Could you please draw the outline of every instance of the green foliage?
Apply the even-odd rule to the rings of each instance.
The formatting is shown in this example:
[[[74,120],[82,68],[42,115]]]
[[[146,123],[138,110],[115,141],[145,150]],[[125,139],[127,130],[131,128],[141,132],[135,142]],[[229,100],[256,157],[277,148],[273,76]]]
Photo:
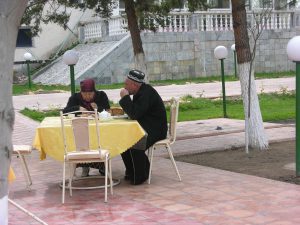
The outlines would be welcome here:
[[[290,119],[295,119],[295,92],[284,92],[286,93],[281,93],[263,94],[259,95],[260,106],[263,119],[263,121],[274,121]],[[179,121],[188,121],[206,119],[223,117],[222,99],[213,100],[209,99],[198,98],[194,98],[190,96],[183,97],[180,104],[179,113]],[[234,119],[244,119],[244,114],[243,103],[240,98],[232,98],[226,100],[227,111],[228,117]]]
[[[262,116],[264,121],[275,121],[279,120],[294,119],[295,117],[295,113],[296,105],[295,98],[296,100],[295,92],[281,92],[283,93],[263,94],[259,95],[259,99],[260,103]]]
[[[284,72],[267,72],[269,73],[265,72],[255,73],[255,78],[257,79],[272,78],[289,77],[293,77],[295,76],[295,72],[293,71],[286,71]]]
[[[40,27],[41,23],[47,24],[51,22],[59,25],[65,29],[67,29],[67,24],[70,18],[70,14],[68,8],[75,8],[83,10],[89,9],[93,9],[95,11],[95,15],[99,15],[104,18],[108,18],[112,15],[112,11],[115,6],[116,8],[116,2],[113,0],[85,0],[83,4],[79,4],[77,0],[29,0],[28,5],[26,9],[22,19],[21,24],[26,25],[31,27],[31,35],[36,36],[41,31]]]
[[[51,93],[65,91],[69,91],[70,89],[70,87],[69,86],[57,85],[48,85],[32,84],[32,87],[30,91],[27,84],[14,84],[13,87],[13,95],[21,95],[28,94],[31,92],[33,92],[37,94],[40,93]]]
[[[193,12],[197,10],[206,10],[208,7],[207,2],[206,0],[202,1],[204,0],[200,1],[202,0],[198,1],[200,0],[189,0],[188,3],[188,5],[189,11]]]
[[[69,1],[65,0],[53,0],[49,1],[43,0],[45,1],[37,0],[29,0],[28,5],[23,16],[21,23],[27,25],[31,27],[31,31],[33,36],[37,35],[41,30],[40,29],[40,24],[43,23],[47,24],[47,23],[51,22],[56,23],[64,27],[67,23],[69,19],[70,15],[66,10],[66,7],[69,6]],[[46,5],[50,7],[49,8],[48,10],[44,10],[44,9]]]
[[[59,116],[59,110],[55,109],[56,110],[44,111],[33,110],[26,108],[20,111],[23,115],[24,115],[34,120],[38,121],[42,121],[45,117],[58,116]]]
[[[31,31],[33,36],[37,35],[41,31],[40,28],[41,22],[46,24],[51,22],[56,23],[67,29],[67,23],[70,17],[70,14],[67,8],[75,8],[83,10],[91,9],[94,10],[95,14],[104,18],[108,18],[112,16],[113,9],[117,6],[117,2],[113,0],[85,0],[83,4],[76,0],[29,0],[25,13],[20,24],[31,26]],[[134,3],[135,13],[138,17],[139,27],[140,30],[148,29],[149,30],[156,31],[159,25],[162,26],[169,26],[170,22],[165,20],[166,16],[172,8],[183,8],[184,4],[184,0],[162,0],[160,4],[154,0],[135,0],[137,1],[130,0]],[[206,0],[188,0],[188,6],[191,11],[207,8]]]
[[[86,0],[85,3],[86,4],[80,5],[81,8],[86,9],[94,9],[96,14],[104,18],[108,18],[112,16],[112,11],[116,6],[116,2],[112,0]]]
[[[166,27],[171,25],[172,27],[171,21],[166,17],[171,10],[171,9],[178,8],[180,9],[184,7],[184,0],[164,0],[159,4],[154,0],[137,0],[135,4],[135,8],[136,14],[139,19],[139,30],[143,30],[147,29],[155,32],[159,26]],[[198,9],[202,9],[206,8],[206,0],[192,0],[188,2],[188,6],[190,11],[194,11]]]

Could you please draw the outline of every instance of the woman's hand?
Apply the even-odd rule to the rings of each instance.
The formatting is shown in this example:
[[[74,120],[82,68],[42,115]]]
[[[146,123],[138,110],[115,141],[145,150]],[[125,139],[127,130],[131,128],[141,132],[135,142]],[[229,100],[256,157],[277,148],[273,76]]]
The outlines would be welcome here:
[[[99,108],[97,106],[97,105],[94,101],[92,104],[91,102],[91,106],[92,106],[94,110]]]

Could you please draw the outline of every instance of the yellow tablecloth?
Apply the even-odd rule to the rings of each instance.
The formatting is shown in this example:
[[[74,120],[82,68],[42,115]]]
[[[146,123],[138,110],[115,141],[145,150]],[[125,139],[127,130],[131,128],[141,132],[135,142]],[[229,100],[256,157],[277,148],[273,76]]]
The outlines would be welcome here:
[[[16,178],[13,170],[11,166],[9,170],[8,179],[9,183],[13,182],[15,179]]]
[[[100,135],[100,143],[102,148],[110,151],[111,157],[114,157],[122,153],[131,147],[138,142],[141,138],[145,136],[145,132],[138,122],[134,120],[122,119],[116,119],[108,121],[102,122],[99,123]],[[33,143],[33,147],[41,151],[40,158],[41,160],[45,159],[47,155],[59,161],[63,161],[64,152],[63,141],[60,118],[58,117],[46,117],[41,123],[37,129]],[[75,146],[70,125],[68,128],[66,125],[67,139],[67,144],[72,152],[75,148]],[[96,128],[95,124],[90,123],[89,128],[94,130],[95,132],[92,132],[91,140],[92,146],[89,147],[96,148]]]

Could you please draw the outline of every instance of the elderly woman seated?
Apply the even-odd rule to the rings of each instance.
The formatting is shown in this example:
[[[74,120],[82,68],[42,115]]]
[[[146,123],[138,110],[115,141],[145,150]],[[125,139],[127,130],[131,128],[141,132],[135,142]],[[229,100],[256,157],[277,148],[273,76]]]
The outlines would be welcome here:
[[[74,94],[70,97],[66,106],[63,110],[63,114],[64,113],[75,111],[92,111],[96,109],[100,112],[104,110],[109,110],[110,108],[108,97],[104,91],[97,91],[95,87],[95,83],[93,79],[86,79],[80,82],[80,92]],[[79,164],[76,166],[83,167],[82,174],[82,176],[88,176],[90,167],[93,168],[99,169],[99,171],[103,176],[104,172],[104,164],[102,163],[89,163],[85,164]]]

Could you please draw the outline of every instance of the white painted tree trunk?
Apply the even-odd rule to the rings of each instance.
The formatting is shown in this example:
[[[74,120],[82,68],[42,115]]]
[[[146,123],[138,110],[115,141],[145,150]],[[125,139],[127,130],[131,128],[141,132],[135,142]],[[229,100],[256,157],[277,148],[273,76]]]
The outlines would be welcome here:
[[[143,53],[139,53],[134,56],[134,57],[136,69],[143,71],[145,74],[145,82],[148,83],[149,83],[149,78],[147,70],[146,62],[145,58],[145,54]]]
[[[16,45],[16,41],[21,19],[27,6],[27,0],[0,0],[0,69],[0,141],[0,212],[0,225],[6,225],[8,222],[8,213],[7,209],[8,199],[8,173],[10,164],[12,149],[12,133],[14,121],[14,113],[12,99],[12,91],[13,69],[14,54]]]
[[[250,62],[246,62],[248,63],[239,64],[238,69],[239,67],[239,73],[241,88],[242,95],[244,108],[245,120],[248,124],[246,124],[246,129],[248,126],[248,136],[246,136],[246,142],[249,141],[249,146],[254,148],[263,149],[268,149],[268,140],[266,135],[264,131],[263,123],[260,109],[258,97],[256,90],[256,86],[254,80],[254,73],[252,69],[251,79],[250,96],[251,96],[250,105],[250,118],[247,122],[248,113],[248,98],[249,78]]]

